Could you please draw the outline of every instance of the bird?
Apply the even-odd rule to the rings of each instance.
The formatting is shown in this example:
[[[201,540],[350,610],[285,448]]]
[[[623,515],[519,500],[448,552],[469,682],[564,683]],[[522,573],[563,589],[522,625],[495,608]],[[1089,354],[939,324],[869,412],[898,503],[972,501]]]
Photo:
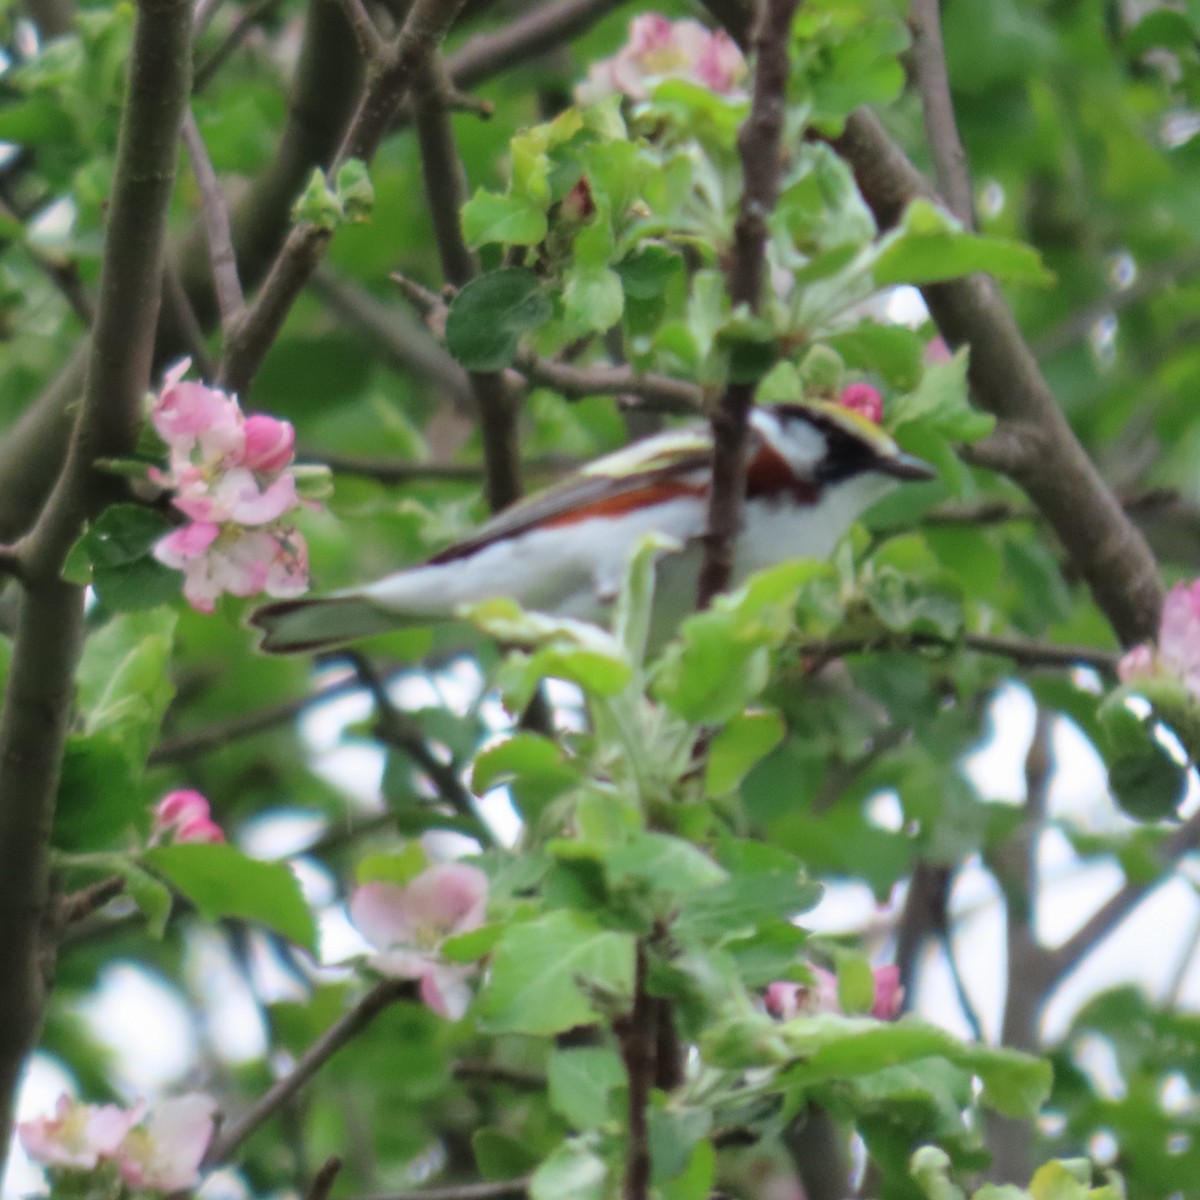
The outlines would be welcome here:
[[[257,608],[249,622],[262,633],[260,648],[269,653],[321,652],[396,628],[453,619],[465,607],[497,597],[512,597],[524,608],[601,624],[611,611],[630,555],[645,533],[664,535],[679,547],[659,560],[653,614],[653,641],[664,642],[695,605],[707,520],[713,451],[711,426],[699,423],[647,437],[590,463],[554,485],[501,511],[470,536],[417,565],[396,571],[375,582],[320,596],[281,600]],[[755,572],[793,559],[826,559],[855,519],[899,482],[934,478],[930,464],[902,451],[890,435],[863,415],[826,401],[755,405],[748,421],[744,521],[735,545],[732,583],[738,585]]]

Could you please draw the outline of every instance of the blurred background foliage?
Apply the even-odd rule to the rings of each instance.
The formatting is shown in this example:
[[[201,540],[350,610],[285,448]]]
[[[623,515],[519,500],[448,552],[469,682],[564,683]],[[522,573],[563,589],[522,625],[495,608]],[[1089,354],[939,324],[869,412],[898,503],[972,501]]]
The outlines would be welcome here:
[[[797,854],[813,877],[839,888],[863,884],[882,906],[837,934],[903,966],[910,1004],[968,1030],[986,1010],[985,1036],[1053,1054],[1056,1086],[1036,1139],[1007,1162],[1092,1153],[1122,1171],[1136,1200],[1198,1196],[1195,949],[1190,875],[1142,956],[1178,963],[1173,988],[1133,961],[1128,986],[1096,996],[1044,1040],[1036,1014],[1061,981],[1022,975],[1014,929],[1034,929],[1045,883],[1028,846],[1053,836],[1059,872],[1112,863],[1134,883],[1163,877],[1154,850],[1172,825],[1127,820],[1102,785],[1058,808],[1045,801],[1052,782],[1077,769],[1090,782],[1104,747],[1096,712],[1106,682],[1093,670],[1028,667],[957,644],[961,630],[1115,651],[1112,634],[1027,500],[999,477],[966,468],[947,498],[895,501],[854,535],[854,552],[870,569],[850,611],[824,616],[816,591],[799,627],[811,640],[862,635],[867,652],[835,655],[818,671],[812,647],[784,650],[767,697],[787,718],[787,736],[743,785],[746,831]],[[1200,95],[1200,8],[1125,0],[945,0],[946,55],[982,231],[1031,244],[1054,274],[1053,286],[1012,288],[1009,300],[1073,428],[1153,544],[1167,582],[1200,574]],[[296,306],[245,403],[294,421],[303,457],[335,466],[329,511],[305,516],[316,588],[371,578],[442,547],[482,517],[478,425],[446,358],[399,294],[393,271],[436,290],[442,282],[412,131],[399,128],[370,166],[376,201],[370,221],[340,229],[316,283]],[[172,786],[201,789],[226,829],[251,852],[276,855],[302,846],[301,877],[332,930],[357,858],[419,831],[430,788],[410,753],[374,739],[368,702],[338,668],[257,656],[235,605],[210,618],[180,608],[170,660],[157,665],[173,692],[147,776],[123,771],[106,742],[80,734],[72,743],[60,798],[60,847],[115,845],[140,810]],[[0,16],[0,419],[12,426],[70,361],[81,339],[95,286],[132,14],[128,3],[79,4],[67,33],[53,16],[4,0]],[[487,1039],[411,1005],[395,1005],[248,1148],[243,1175],[254,1195],[288,1195],[329,1152],[346,1156],[345,1195],[460,1176],[468,1163],[489,1179],[523,1175],[562,1139],[565,1119],[535,1085],[548,1051],[536,1038]],[[206,940],[186,917],[154,942],[132,916],[102,912],[67,939],[43,1046],[94,1100],[135,1085],[91,1013],[116,964],[134,964],[184,1008],[193,1039],[176,1072],[142,1087],[200,1078],[228,1094],[253,1097],[342,1010],[346,982],[313,982],[292,948],[230,921]],[[342,26],[306,45],[305,28],[341,22],[331,0],[227,1],[214,9],[197,43],[194,111],[251,262],[265,262],[321,143],[320,123],[344,112],[357,77],[355,44]],[[492,114],[458,111],[452,120],[470,188],[504,189],[511,136],[560,112],[589,63],[616,50],[638,5],[619,5],[536,57],[466,83]],[[487,639],[458,627],[396,634],[372,645],[421,732],[448,761],[463,767],[497,727],[497,705],[480,691],[499,659]],[[572,400],[538,387],[521,411],[521,450],[531,483],[618,446],[656,421],[604,397]],[[922,992],[981,892],[1009,910],[1008,966],[963,982],[966,1012],[942,1010]],[[173,271],[200,326],[213,324],[196,184],[183,164],[174,202]],[[449,61],[540,6],[504,0],[470,4],[446,47]],[[931,175],[916,91],[907,85],[881,116],[914,160]],[[1025,796],[999,795],[970,757],[995,744],[1028,767]],[[192,335],[168,304],[159,361],[214,354],[218,334]],[[858,48],[888,5],[826,1]],[[360,698],[293,721],[282,710],[317,686]],[[727,1186],[748,1197],[771,1170],[749,1150]],[[1033,745],[996,698],[1016,695],[1040,713]],[[934,333],[903,290],[877,311]],[[886,632],[940,636],[941,648],[871,647]],[[486,1053],[498,1082],[454,1076],[454,1066]],[[395,467],[451,466],[444,476],[393,482]],[[234,1015],[211,994],[209,970],[238,997]],[[1033,1016],[1020,1027],[1012,990],[1031,993]],[[671,17],[700,15],[688,3],[657,4]],[[262,728],[235,737],[245,715],[263,713]],[[230,1020],[252,1031],[240,1040],[221,1031]]]

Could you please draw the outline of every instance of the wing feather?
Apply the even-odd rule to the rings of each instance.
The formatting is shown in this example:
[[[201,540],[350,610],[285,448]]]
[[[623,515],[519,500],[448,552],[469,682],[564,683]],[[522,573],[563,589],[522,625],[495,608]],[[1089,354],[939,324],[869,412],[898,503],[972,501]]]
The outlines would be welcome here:
[[[538,526],[566,524],[592,516],[614,515],[631,507],[666,499],[681,494],[702,494],[708,487],[707,473],[711,462],[711,441],[706,427],[699,426],[656,435],[592,462],[582,470],[541,492],[521,501],[493,517],[468,538],[449,547],[427,560],[435,566],[463,558],[502,538],[516,536]]]

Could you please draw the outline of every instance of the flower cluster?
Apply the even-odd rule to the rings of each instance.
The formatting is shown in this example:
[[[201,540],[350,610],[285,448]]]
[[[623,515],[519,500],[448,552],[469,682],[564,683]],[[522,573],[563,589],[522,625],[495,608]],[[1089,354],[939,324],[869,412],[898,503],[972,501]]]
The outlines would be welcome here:
[[[814,984],[808,985],[787,981],[778,981],[769,985],[764,996],[764,1002],[769,1014],[788,1021],[796,1016],[823,1013],[839,1014],[843,1012],[839,999],[837,978],[831,972],[811,965],[809,969],[814,978]],[[905,991],[900,983],[900,969],[893,964],[874,969],[874,999],[869,1014],[880,1020],[893,1020],[900,1014]]]
[[[439,949],[448,938],[479,928],[483,923],[488,897],[488,877],[476,867],[458,863],[431,866],[403,886],[376,881],[359,886],[350,899],[349,910],[352,922],[378,952],[367,961],[378,973],[392,978],[420,980],[420,996],[431,1010],[454,1021],[463,1017],[472,995],[468,982],[474,967],[445,963]]]
[[[213,1133],[214,1100],[204,1094],[192,1093],[166,1101],[151,1111],[142,1102],[127,1110],[114,1105],[79,1104],[66,1095],[60,1096],[53,1115],[19,1123],[17,1130],[22,1145],[31,1158],[45,1166],[63,1170],[92,1171],[108,1163],[114,1164],[121,1179],[133,1188],[170,1193],[197,1185],[200,1165]]]
[[[845,387],[839,396],[838,404],[865,417],[875,424],[881,424],[883,415],[883,403],[881,394],[874,386],[864,383],[854,383]]]
[[[308,587],[307,547],[302,537],[284,518],[300,504],[293,462],[294,430],[289,422],[264,415],[244,416],[236,398],[206,385],[182,380],[191,363],[185,359],[169,371],[150,415],[155,429],[168,446],[168,470],[152,472],[154,480],[175,493],[171,503],[190,521],[161,539],[153,549],[157,560],[185,574],[184,594],[195,609],[210,614],[222,592],[244,597],[262,592],[281,599],[302,594]]]
[[[661,14],[649,13],[632,19],[628,41],[615,56],[593,64],[589,69],[588,78],[575,89],[576,102],[583,105],[595,102],[613,93],[621,93],[638,102],[647,98],[653,81],[669,77],[686,79],[706,87],[715,93],[729,95],[740,91],[748,69],[742,53],[724,30],[710,31],[694,20],[671,21]]]
[[[1144,644],[1127,651],[1118,664],[1118,675],[1122,682],[1128,683],[1143,679],[1164,678],[1177,680],[1193,700],[1200,701],[1200,579],[1190,584],[1178,584],[1169,591],[1164,602],[1157,641],[1154,646]]]
[[[167,795],[152,809],[152,820],[151,842],[157,844],[168,841],[178,844],[192,842],[217,843],[224,842],[225,837],[221,828],[212,820],[209,803],[203,795],[193,790],[176,790]]]

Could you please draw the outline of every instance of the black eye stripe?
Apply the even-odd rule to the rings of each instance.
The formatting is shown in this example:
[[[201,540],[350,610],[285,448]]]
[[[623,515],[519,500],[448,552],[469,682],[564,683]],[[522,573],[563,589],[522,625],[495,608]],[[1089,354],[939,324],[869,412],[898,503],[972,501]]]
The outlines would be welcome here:
[[[826,455],[816,466],[816,482],[823,484],[834,483],[875,468],[880,456],[875,449],[830,417],[802,406],[782,404],[774,407],[784,428],[790,421],[801,421],[816,429],[824,436],[826,443]]]

